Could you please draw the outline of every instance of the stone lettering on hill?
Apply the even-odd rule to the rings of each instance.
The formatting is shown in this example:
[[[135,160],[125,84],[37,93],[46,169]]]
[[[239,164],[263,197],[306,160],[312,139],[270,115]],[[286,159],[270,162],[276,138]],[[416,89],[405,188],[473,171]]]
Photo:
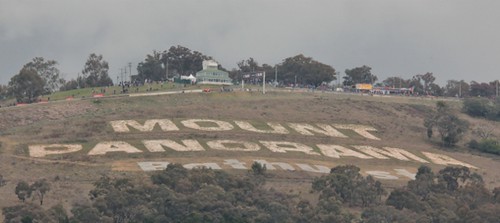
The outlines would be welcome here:
[[[301,171],[324,174],[330,173],[331,168],[321,165],[313,165],[301,163],[272,162],[262,159],[258,159],[253,161],[266,166],[267,170],[276,171]],[[248,170],[249,168],[245,166],[245,163],[235,159],[225,159],[222,163],[222,165],[213,162],[207,163],[187,163],[182,165],[187,169],[201,168],[220,169],[233,169]],[[375,178],[385,180],[397,180],[401,177],[409,179],[415,179],[415,173],[412,173],[405,169],[393,169],[394,172],[374,170],[367,170],[363,172]],[[169,164],[174,162],[164,161],[146,161],[142,162],[136,162],[141,171],[158,171],[165,170]]]
[[[307,123],[288,123],[289,128],[302,135],[310,136],[317,135],[322,135],[341,138],[349,138],[347,136],[338,130],[339,129],[351,131],[367,139],[376,140],[381,140],[379,138],[369,132],[369,131],[376,132],[377,130],[370,126],[351,124],[333,124],[333,125],[318,123],[315,126]],[[168,119],[150,119],[141,124],[135,120],[123,120],[111,121],[110,124],[115,132],[120,133],[127,133],[131,132],[130,127],[141,132],[152,132],[155,128],[158,125],[162,131],[178,131],[181,129],[174,122]],[[224,121],[208,119],[188,119],[180,121],[183,127],[203,131],[228,131],[232,130],[236,127],[228,121]],[[238,120],[234,122],[236,126],[243,130],[255,133],[268,134],[290,134],[290,131],[282,124],[274,122],[266,122],[265,125],[266,125],[265,129],[255,127],[255,124],[250,124],[250,122]]]
[[[360,135],[363,139],[382,141],[379,137],[372,134],[376,129],[370,126],[355,124],[323,124],[291,123],[283,124],[272,122],[258,123],[238,120],[234,122],[209,119],[187,119],[174,122],[169,119],[148,119],[142,123],[135,120],[118,120],[109,122],[115,133],[123,133],[124,137],[132,132],[146,134],[157,131],[168,132],[177,131],[177,135],[186,129],[191,130],[185,133],[190,135],[193,130],[213,132],[217,132],[217,139],[204,142],[194,139],[146,139],[139,141],[143,144],[139,148],[125,141],[112,141],[98,142],[90,149],[86,149],[80,144],[62,144],[32,145],[28,146],[30,156],[38,158],[80,152],[87,152],[87,155],[95,156],[119,153],[131,154],[148,152],[153,153],[167,152],[169,150],[180,152],[200,153],[214,151],[223,151],[229,153],[235,153],[235,157],[238,152],[253,153],[258,153],[263,150],[278,154],[297,154],[316,157],[321,156],[332,159],[350,159],[355,158],[363,160],[370,159],[387,160],[391,159],[405,162],[432,163],[442,165],[459,165],[471,168],[478,168],[470,164],[455,159],[446,155],[422,151],[420,156],[403,149],[387,146],[377,147],[370,145],[356,145],[351,146],[325,143],[313,145],[307,145],[303,143],[278,140],[261,140],[257,142],[220,138],[225,132],[241,130],[254,134],[266,134],[266,137],[274,135],[297,134],[304,136],[319,136],[323,143],[328,137],[345,139],[351,137],[353,132],[357,134],[352,137],[355,141]],[[297,168],[285,163],[267,163],[261,160],[269,169],[278,168],[289,170],[294,170]],[[296,165],[303,170],[314,172],[323,172],[327,170],[322,167],[304,164]],[[244,169],[249,165],[228,158],[223,165],[229,165],[236,169]],[[199,163],[192,166],[210,166],[216,170],[218,164],[208,163]],[[373,172],[373,175],[384,177],[384,172]],[[405,172],[398,172],[399,175],[412,175]],[[146,164],[148,165],[159,165],[163,168],[162,164]]]
[[[32,157],[44,157],[48,155],[52,155],[70,153],[76,152],[82,150],[83,146],[78,144],[52,144],[50,145],[33,145],[29,146],[29,155]]]
[[[111,121],[110,123],[114,131],[118,133],[123,133],[130,132],[129,126],[139,131],[144,132],[149,132],[153,131],[156,125],[160,126],[161,130],[164,131],[178,131],[179,129],[171,120],[167,119],[153,119],[149,120],[146,120],[144,124],[142,125],[138,122],[134,120],[125,120]]]
[[[189,140],[181,140],[182,144],[176,142],[172,140],[144,140],[142,141],[145,147],[151,152],[163,152],[165,151],[164,147],[169,148],[176,151],[203,151],[205,150],[200,143],[196,140],[192,140],[188,139]]]

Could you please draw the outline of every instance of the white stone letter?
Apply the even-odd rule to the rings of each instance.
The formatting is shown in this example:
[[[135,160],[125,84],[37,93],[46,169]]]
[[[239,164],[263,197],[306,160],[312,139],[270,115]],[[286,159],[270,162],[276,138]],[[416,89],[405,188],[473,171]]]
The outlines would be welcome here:
[[[390,172],[380,171],[366,171],[367,174],[373,176],[375,178],[380,179],[391,180],[395,180],[400,179],[396,176],[394,176],[389,173]]]
[[[429,158],[433,163],[443,165],[457,165],[464,166],[470,168],[478,169],[478,168],[472,165],[459,161],[448,156],[442,154],[438,154],[426,152],[422,152],[425,156]]]
[[[227,122],[223,121],[206,119],[188,119],[180,122],[186,127],[198,130],[209,131],[226,131],[231,130],[235,127],[233,125]],[[212,123],[208,125],[212,125],[209,127],[205,126],[201,126],[197,123]]]
[[[139,167],[144,171],[150,171],[165,170],[170,163],[168,162],[138,162]]]
[[[109,152],[115,152],[136,153],[141,153],[142,151],[127,143],[122,141],[113,141],[109,142],[103,142],[99,143],[90,151],[89,151],[88,155],[103,155]]]
[[[152,132],[157,123],[159,125],[162,131],[176,131],[180,130],[178,128],[171,120],[167,119],[154,119],[150,120],[146,120],[143,126],[136,121],[134,120],[125,120],[111,121],[110,123],[114,131],[122,133],[123,132],[130,132],[130,130],[128,126],[132,127],[142,132]]]
[[[82,145],[76,144],[51,144],[49,145],[33,145],[29,146],[29,153],[31,157],[43,157],[47,155],[60,154],[70,153],[78,151],[82,149]]]
[[[360,151],[374,157],[378,159],[390,159],[387,157],[391,157],[400,160],[406,161],[410,161],[410,159],[423,163],[427,163],[429,162],[409,152],[402,149],[389,147],[384,147],[383,146],[384,150],[374,147],[370,146],[352,146]]]
[[[291,165],[287,163],[277,162],[268,162],[265,160],[255,160],[253,161],[261,164],[261,165],[266,167],[266,169],[271,170],[275,170],[277,169],[273,166],[277,166],[284,170],[288,170],[292,171],[295,170]]]
[[[321,155],[318,153],[313,151],[313,148],[310,147],[303,144],[290,142],[282,141],[258,141],[265,146],[270,150],[274,152],[285,153],[288,151],[302,152],[311,155]]]
[[[317,146],[324,155],[328,157],[337,158],[349,156],[356,157],[362,159],[369,159],[373,158],[350,149],[344,147],[339,145],[334,145],[318,144]]]
[[[352,130],[358,134],[368,139],[379,140],[381,139],[369,133],[368,131],[378,131],[374,128],[369,126],[350,124],[334,124],[334,127],[341,129],[345,129]]]
[[[207,144],[210,148],[217,150],[238,151],[247,151],[245,152],[252,151],[256,151],[260,150],[260,146],[256,143],[246,142],[247,141],[227,140],[215,140],[211,141],[208,141]]]
[[[234,121],[241,129],[253,132],[261,133],[280,134],[288,134],[289,132],[287,129],[280,124],[279,123],[269,122],[266,124],[273,130],[264,130],[255,128],[253,125],[246,121]]]
[[[228,165],[235,169],[248,169],[245,167],[245,163],[235,159],[226,159],[223,164]]]
[[[415,180],[416,175],[415,173],[411,173],[407,170],[405,169],[394,169],[398,175],[404,176],[409,178],[410,179]]]
[[[319,128],[309,124],[295,123],[289,123],[289,126],[293,129],[299,133],[303,135],[314,135],[314,133],[313,132],[333,137],[348,138],[348,137],[337,130],[331,126],[326,124],[316,124]]]
[[[308,164],[301,164],[297,163],[296,165],[298,166],[304,171],[318,173],[330,173],[331,169],[325,166],[319,165],[313,165],[317,168],[316,169],[312,167]]]
[[[144,140],[142,141],[145,147],[151,152],[165,152],[164,147],[166,147],[176,151],[203,151],[205,150],[202,146],[197,140],[192,140],[189,139],[185,140],[181,140],[182,144],[180,144],[172,140]]]

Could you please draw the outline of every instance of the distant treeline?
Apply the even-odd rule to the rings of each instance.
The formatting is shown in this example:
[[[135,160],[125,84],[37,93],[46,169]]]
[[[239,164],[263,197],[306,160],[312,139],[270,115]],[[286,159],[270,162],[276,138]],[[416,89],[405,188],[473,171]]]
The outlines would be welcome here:
[[[14,97],[19,102],[34,102],[38,96],[55,92],[82,88],[141,83],[145,81],[165,81],[183,75],[195,74],[202,69],[202,61],[215,58],[182,46],[172,46],[168,50],[160,51],[155,51],[151,54],[146,55],[144,61],[138,62],[135,68],[137,74],[132,75],[132,63],[124,64],[119,73],[110,74],[108,62],[100,55],[92,53],[84,63],[81,73],[76,74],[77,78],[68,80],[63,79],[58,68],[58,62],[54,60],[47,60],[42,57],[37,57],[23,66],[18,73],[13,75],[7,87],[0,85],[0,98]],[[495,80],[487,83],[472,81],[468,83],[462,80],[449,80],[445,86],[440,86],[434,82],[436,78],[433,73],[415,74],[409,79],[405,79],[400,76],[394,76],[378,82],[378,77],[371,72],[371,67],[365,65],[345,70],[345,75],[339,80],[341,74],[331,66],[315,60],[310,57],[300,54],[282,60],[280,64],[270,65],[265,63],[261,65],[253,58],[244,59],[237,63],[237,68],[227,71],[235,84],[240,83],[245,74],[264,72],[268,75],[267,81],[282,86],[303,86],[314,87],[334,85],[336,80],[338,85],[351,86],[362,83],[369,83],[379,87],[404,88],[411,88],[414,94],[423,95],[458,97],[489,97],[498,96],[499,81]],[[219,65],[219,69],[226,70],[225,68]],[[112,80],[117,77],[116,81]]]

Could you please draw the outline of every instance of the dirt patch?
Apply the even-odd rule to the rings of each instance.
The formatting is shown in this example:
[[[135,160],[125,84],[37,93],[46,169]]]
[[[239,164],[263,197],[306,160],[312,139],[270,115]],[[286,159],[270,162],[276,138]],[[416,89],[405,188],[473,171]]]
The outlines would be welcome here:
[[[0,109],[0,132],[4,132],[10,128],[15,127],[30,125],[41,121],[60,120],[88,113],[96,110],[97,108],[87,101],[81,101],[75,102],[57,102],[45,104],[36,104],[19,107],[9,107]]]

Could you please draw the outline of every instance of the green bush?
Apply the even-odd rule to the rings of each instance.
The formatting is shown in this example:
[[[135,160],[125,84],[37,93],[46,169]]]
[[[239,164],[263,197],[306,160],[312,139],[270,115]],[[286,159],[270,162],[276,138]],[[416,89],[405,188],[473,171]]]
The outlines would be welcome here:
[[[498,141],[491,139],[485,139],[478,142],[475,140],[471,140],[469,143],[469,148],[481,151],[482,152],[500,155],[500,144]]]
[[[491,100],[484,98],[469,98],[464,100],[463,105],[463,112],[471,116],[476,117],[481,117],[486,118],[492,120],[500,120],[500,99],[492,100]]]
[[[264,163],[264,165],[258,162],[254,162],[251,167],[252,171],[254,175],[264,175],[267,169],[266,165]]]
[[[471,116],[478,117],[487,117],[487,116],[491,109],[490,101],[488,99],[484,98],[469,98],[464,100],[463,105],[463,111]]]

